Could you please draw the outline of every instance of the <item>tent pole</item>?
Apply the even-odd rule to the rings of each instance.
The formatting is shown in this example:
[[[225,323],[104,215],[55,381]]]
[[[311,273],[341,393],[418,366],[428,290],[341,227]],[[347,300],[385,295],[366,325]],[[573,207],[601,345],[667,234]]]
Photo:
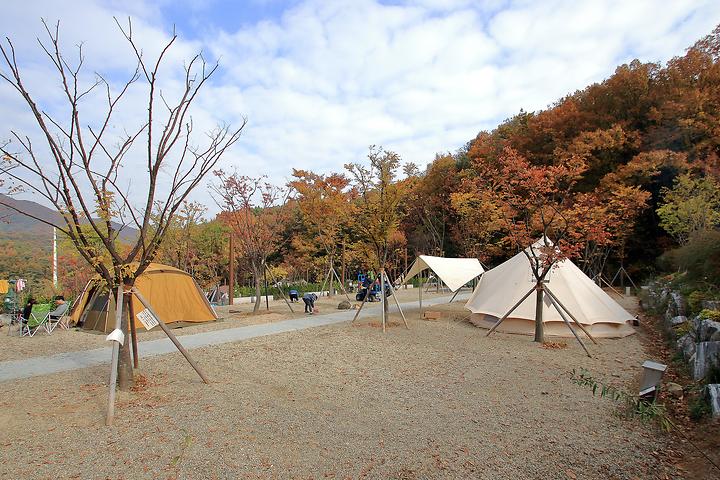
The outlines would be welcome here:
[[[209,381],[205,375],[191,357],[187,350],[182,346],[173,333],[169,330],[167,326],[153,309],[137,288],[133,287],[131,291],[145,307],[155,318],[161,328],[186,359],[201,378],[205,384],[209,384]]]
[[[388,281],[388,285],[390,289],[391,294],[399,310],[404,322],[406,328],[409,329],[409,327],[406,318],[397,298],[395,292],[396,294],[394,287],[392,287],[392,283]]]
[[[545,289],[551,298],[553,300],[563,309],[578,326],[591,340],[594,344],[598,345],[597,341],[594,338],[568,309],[564,305],[554,294],[546,285]]]
[[[560,306],[556,303],[555,299],[550,295],[549,296],[550,300],[557,310],[564,322],[570,330],[581,346],[589,358],[593,358],[584,343],[580,338],[577,333],[572,327],[569,321],[562,310]]]
[[[106,426],[111,426],[113,423],[114,415],[115,399],[119,357],[119,353],[120,345],[119,341],[113,341],[110,378],[109,383],[109,390],[108,409],[106,419]],[[116,304],[115,330],[120,330],[122,315],[123,293],[123,284],[118,285],[117,300],[118,307]]]
[[[486,335],[489,336],[512,312],[514,312],[527,297],[537,289],[533,286],[510,310],[493,325]]]
[[[423,271],[419,272],[419,308],[420,318],[422,319],[423,314],[422,307],[422,302],[423,282]]]
[[[292,313],[294,313],[294,311],[291,306],[286,297],[281,286],[278,289],[285,302],[289,308]],[[271,278],[275,284],[279,284],[279,283],[267,266],[268,265],[265,265],[266,271],[270,274]]]

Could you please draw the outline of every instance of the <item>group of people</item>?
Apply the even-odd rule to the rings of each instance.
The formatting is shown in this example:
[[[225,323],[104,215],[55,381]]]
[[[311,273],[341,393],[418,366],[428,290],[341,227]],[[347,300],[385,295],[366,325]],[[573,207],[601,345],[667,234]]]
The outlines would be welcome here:
[[[63,295],[57,295],[54,300],[55,309],[48,313],[48,318],[51,320],[58,320],[67,313],[69,305],[67,304]],[[27,323],[31,317],[33,308],[38,302],[32,297],[30,297],[22,311],[22,322]]]

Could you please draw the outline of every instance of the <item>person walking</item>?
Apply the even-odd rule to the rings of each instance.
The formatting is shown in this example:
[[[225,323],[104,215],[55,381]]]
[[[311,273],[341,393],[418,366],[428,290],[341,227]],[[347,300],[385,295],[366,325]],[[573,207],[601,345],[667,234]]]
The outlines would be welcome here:
[[[308,313],[313,314],[314,312],[314,304],[317,299],[317,295],[313,293],[305,293],[302,298],[305,305],[305,310],[304,308],[305,313]]]

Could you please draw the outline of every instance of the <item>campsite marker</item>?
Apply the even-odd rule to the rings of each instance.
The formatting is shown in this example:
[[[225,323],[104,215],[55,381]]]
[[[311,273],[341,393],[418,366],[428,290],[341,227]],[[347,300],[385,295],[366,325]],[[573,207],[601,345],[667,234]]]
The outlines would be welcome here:
[[[159,324],[158,319],[153,315],[151,311],[146,308],[136,314],[136,318],[142,323],[146,330],[150,330]]]

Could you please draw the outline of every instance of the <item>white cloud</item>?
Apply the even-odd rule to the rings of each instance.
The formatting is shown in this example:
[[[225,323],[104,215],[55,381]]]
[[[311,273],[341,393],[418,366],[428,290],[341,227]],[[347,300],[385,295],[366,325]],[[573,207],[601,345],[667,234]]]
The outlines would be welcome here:
[[[267,174],[276,182],[284,182],[293,167],[328,172],[341,170],[344,163],[363,160],[369,144],[380,144],[397,151],[407,162],[428,163],[436,152],[453,151],[475,136],[479,130],[489,128],[520,110],[540,110],[565,95],[610,75],[618,64],[639,56],[642,61],[667,61],[720,23],[720,3],[712,0],[664,2],[661,9],[655,0],[481,2],[426,0],[407,5],[382,5],[370,0],[337,2],[308,0],[287,9],[280,15],[232,30],[196,30],[191,39],[181,39],[168,60],[177,66],[199,49],[221,59],[222,69],[200,97],[195,114],[198,130],[207,129],[217,120],[238,124],[244,114],[250,120],[241,140],[222,162],[225,167],[236,165],[244,174]],[[88,62],[92,69],[126,74],[132,62],[123,39],[117,32],[111,17],[132,14],[137,33],[150,56],[168,39],[175,18],[164,18],[163,7],[137,0],[130,4],[81,2],[71,7],[51,1],[9,5],[0,22],[19,47],[19,55],[27,59],[33,88],[41,92],[57,85],[41,62],[32,39],[38,29],[17,28],[35,23],[40,14],[51,20],[59,17],[69,46],[85,39]],[[7,127],[28,128],[30,121],[8,88],[0,88],[0,115],[14,119]],[[137,104],[123,113],[122,120],[130,122],[144,107],[139,89],[133,98]],[[187,10],[190,16],[212,8],[222,15],[223,6],[210,0]],[[178,69],[168,73],[167,90],[178,81]],[[213,206],[203,187],[194,196]],[[55,105],[56,97],[48,96],[49,105]]]

